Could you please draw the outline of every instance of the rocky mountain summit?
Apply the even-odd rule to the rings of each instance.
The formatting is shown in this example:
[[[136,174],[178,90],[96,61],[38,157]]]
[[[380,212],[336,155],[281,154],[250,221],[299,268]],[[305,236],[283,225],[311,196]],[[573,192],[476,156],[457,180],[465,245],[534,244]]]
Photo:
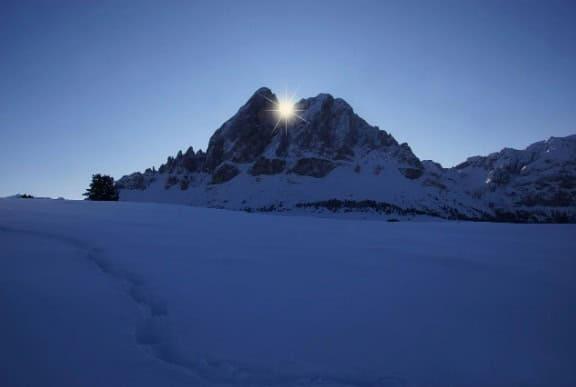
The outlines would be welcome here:
[[[253,211],[304,211],[375,214],[389,217],[408,216],[430,216],[454,219],[535,222],[576,222],[576,136],[554,138],[533,144],[524,150],[506,149],[490,155],[472,157],[453,168],[444,168],[435,162],[419,160],[406,143],[400,144],[387,132],[369,124],[357,115],[345,101],[327,94],[301,100],[297,103],[300,119],[291,120],[287,128],[277,128],[278,117],[271,109],[278,98],[267,88],[261,88],[229,119],[211,137],[206,151],[189,149],[170,158],[161,167],[122,177],[117,183],[121,200],[167,202]]]

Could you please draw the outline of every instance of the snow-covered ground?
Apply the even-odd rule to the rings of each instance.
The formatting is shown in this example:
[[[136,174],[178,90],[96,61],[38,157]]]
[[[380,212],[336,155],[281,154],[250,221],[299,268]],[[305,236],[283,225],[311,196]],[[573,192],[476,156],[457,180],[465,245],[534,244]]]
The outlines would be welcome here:
[[[0,201],[0,386],[375,386],[576,386],[576,225],[523,225],[457,222],[387,222],[253,214],[173,205],[10,199]]]

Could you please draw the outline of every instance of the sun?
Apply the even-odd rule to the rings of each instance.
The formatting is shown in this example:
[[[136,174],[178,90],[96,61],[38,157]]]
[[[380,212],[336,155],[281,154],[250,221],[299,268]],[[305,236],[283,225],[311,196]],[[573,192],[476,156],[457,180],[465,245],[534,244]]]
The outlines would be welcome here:
[[[299,109],[295,100],[295,95],[289,95],[285,92],[284,96],[280,98],[276,101],[274,101],[264,96],[272,105],[272,108],[266,110],[274,112],[277,116],[277,121],[273,129],[274,133],[280,126],[283,122],[284,129],[287,134],[289,122],[296,118],[304,122],[307,121],[298,114],[303,110]]]
[[[277,105],[277,109],[279,117],[283,119],[289,119],[293,117],[295,112],[295,104],[290,101],[279,101]]]

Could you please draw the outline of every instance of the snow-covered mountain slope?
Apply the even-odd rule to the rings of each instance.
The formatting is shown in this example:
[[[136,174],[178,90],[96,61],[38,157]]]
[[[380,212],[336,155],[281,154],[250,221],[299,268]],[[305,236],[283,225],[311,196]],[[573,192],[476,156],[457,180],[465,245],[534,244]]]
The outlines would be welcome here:
[[[556,212],[556,215],[560,220],[565,212],[565,218],[573,217],[576,206],[576,134],[562,138],[550,137],[550,139],[532,144],[524,150],[519,150],[507,148],[484,157],[479,156],[470,158],[454,168],[459,181],[464,181],[469,193],[482,199],[491,207],[505,211],[515,211],[529,216],[540,211]]]
[[[101,387],[196,386],[213,387],[313,387],[576,386],[576,298],[576,225],[536,225],[459,222],[388,222],[324,219],[296,216],[275,216],[184,206],[140,203],[7,199],[0,202],[0,385],[8,387]]]
[[[325,94],[302,100],[297,104],[302,119],[294,119],[287,128],[276,128],[277,118],[271,110],[277,98],[268,88],[261,88],[211,138],[206,152],[190,149],[167,160],[158,170],[150,169],[121,178],[118,182],[121,200],[186,203],[191,205],[250,210],[344,212],[367,212],[392,216],[428,215],[446,218],[521,221],[576,221],[576,153],[576,135],[535,144],[523,151],[507,150],[485,157],[475,157],[452,169],[446,169],[431,161],[421,161],[406,144],[400,144],[388,133],[364,122],[344,100]]]

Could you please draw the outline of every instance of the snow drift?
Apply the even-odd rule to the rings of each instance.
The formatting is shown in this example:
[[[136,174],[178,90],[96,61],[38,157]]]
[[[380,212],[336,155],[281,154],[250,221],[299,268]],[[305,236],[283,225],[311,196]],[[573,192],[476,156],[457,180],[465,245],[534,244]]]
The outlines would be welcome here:
[[[364,387],[417,386],[572,386],[576,384],[576,300],[575,225],[521,225],[463,222],[386,222],[264,215],[162,204],[5,199],[0,201],[0,380],[2,386],[294,386],[305,387],[332,386]]]

